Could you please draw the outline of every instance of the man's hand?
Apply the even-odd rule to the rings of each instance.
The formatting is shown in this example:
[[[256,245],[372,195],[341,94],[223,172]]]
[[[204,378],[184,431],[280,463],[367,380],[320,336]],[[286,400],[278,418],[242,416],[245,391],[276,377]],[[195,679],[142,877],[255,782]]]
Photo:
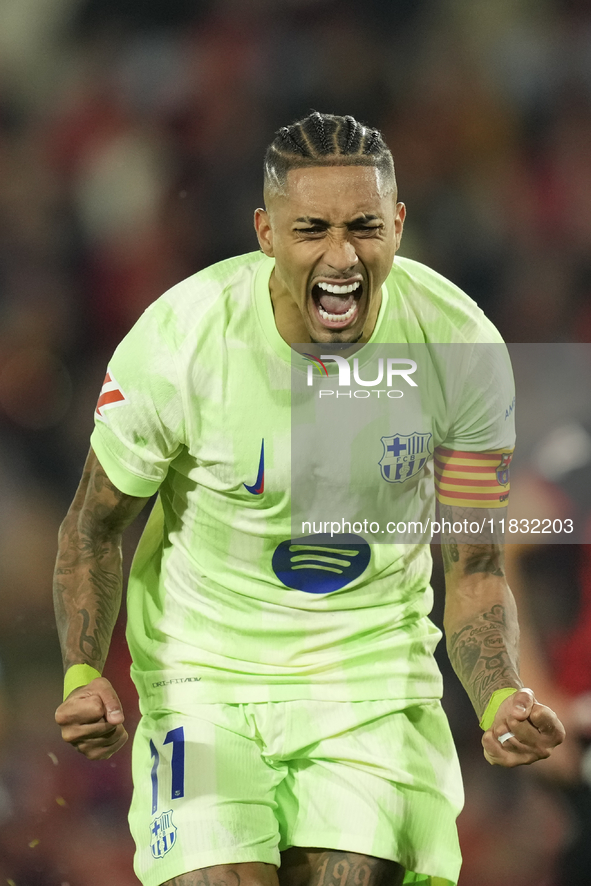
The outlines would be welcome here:
[[[128,735],[123,725],[124,717],[121,704],[115,691],[107,679],[100,677],[87,684],[72,691],[67,698],[56,710],[55,719],[61,729],[63,739],[68,742],[89,759],[107,759],[119,750],[127,741]]]
[[[553,748],[562,743],[565,737],[564,727],[554,712],[548,707],[538,703],[531,689],[523,689],[501,702],[491,728],[485,732],[482,741],[485,759],[492,765],[499,765],[509,768],[530,763],[549,757]],[[498,738],[508,737],[501,743]],[[507,734],[512,733],[512,737]]]

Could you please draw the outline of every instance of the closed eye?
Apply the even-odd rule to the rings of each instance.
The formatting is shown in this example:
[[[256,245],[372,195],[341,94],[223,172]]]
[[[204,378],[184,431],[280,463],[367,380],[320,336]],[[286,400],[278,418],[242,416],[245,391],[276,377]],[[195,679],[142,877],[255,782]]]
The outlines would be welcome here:
[[[370,224],[361,220],[347,225],[347,230],[357,236],[372,236],[382,231],[384,227],[384,223]],[[294,233],[297,235],[312,237],[325,235],[329,227],[321,224],[299,228],[294,228]]]
[[[361,224],[350,225],[349,230],[359,235],[372,235],[372,234],[380,231],[384,228],[384,224],[369,225]]]
[[[313,226],[315,227],[301,228],[296,228],[295,231],[296,234],[311,235],[316,235],[325,233],[326,229],[319,226]]]

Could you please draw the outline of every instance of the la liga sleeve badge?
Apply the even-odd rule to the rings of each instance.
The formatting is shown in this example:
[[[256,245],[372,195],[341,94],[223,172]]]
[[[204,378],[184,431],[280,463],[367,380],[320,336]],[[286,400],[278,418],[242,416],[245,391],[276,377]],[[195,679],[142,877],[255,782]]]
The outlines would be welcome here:
[[[128,401],[122,389],[115,379],[110,370],[108,370],[105,377],[99,396],[96,408],[95,415],[99,420],[104,421],[104,412],[108,409],[124,405]]]

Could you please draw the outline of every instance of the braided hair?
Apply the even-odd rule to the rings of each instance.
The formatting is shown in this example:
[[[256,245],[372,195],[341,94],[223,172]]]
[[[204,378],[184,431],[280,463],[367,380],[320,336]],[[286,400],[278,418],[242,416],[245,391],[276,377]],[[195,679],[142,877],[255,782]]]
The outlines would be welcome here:
[[[394,190],[396,185],[393,158],[379,130],[366,127],[349,115],[343,117],[315,111],[308,116],[278,130],[274,139],[267,149],[264,162],[264,173],[265,191],[285,193],[288,171],[292,169],[316,166],[340,166],[347,165],[374,166],[379,170],[388,190]]]

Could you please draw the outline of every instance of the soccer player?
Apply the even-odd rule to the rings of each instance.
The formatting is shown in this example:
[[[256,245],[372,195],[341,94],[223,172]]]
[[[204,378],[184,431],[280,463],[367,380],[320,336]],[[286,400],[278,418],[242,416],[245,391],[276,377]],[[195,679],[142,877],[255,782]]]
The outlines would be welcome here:
[[[472,300],[432,270],[397,256],[406,210],[397,197],[392,157],[380,134],[351,118],[316,113],[278,132],[265,157],[264,208],[254,213],[261,252],[228,259],[175,286],[147,310],[113,355],[98,402],[92,446],[76,496],[61,529],[54,590],[65,669],[64,701],[55,714],[64,738],[90,759],[108,758],[127,740],[116,689],[101,675],[121,596],[121,533],[157,491],[158,497],[136,553],[128,588],[128,638],[142,714],[133,751],[134,795],[129,819],[136,844],[135,872],[146,886],[222,883],[249,886],[374,886],[379,883],[455,884],[460,866],[455,820],[463,801],[457,757],[440,703],[441,681],[432,653],[440,634],[427,618],[431,605],[429,545],[290,543],[290,377],[293,343],[464,343],[469,354],[453,398],[420,402],[392,439],[387,471],[375,460],[374,484],[390,484],[393,506],[415,496],[430,505],[434,501],[433,461],[410,461],[399,451],[413,438],[431,441],[442,516],[450,520],[491,513],[506,500],[513,429],[509,375],[476,361],[474,343],[496,343],[502,364],[502,339]],[[501,545],[449,537],[444,551],[447,575],[446,631],[449,655],[483,725],[486,760],[509,767],[545,758],[565,734],[555,714],[524,688],[518,673],[516,612],[504,575]]]

